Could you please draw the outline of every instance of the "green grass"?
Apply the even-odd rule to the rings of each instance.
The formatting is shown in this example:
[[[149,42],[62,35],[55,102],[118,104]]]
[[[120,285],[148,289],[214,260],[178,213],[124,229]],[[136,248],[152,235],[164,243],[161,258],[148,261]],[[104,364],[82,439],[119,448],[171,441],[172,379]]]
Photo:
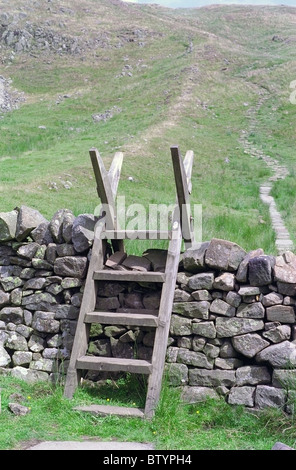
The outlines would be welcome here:
[[[171,203],[175,201],[175,191],[169,146],[178,144],[183,155],[191,148],[195,154],[191,202],[203,205],[203,240],[215,237],[226,238],[238,243],[247,250],[261,247],[268,253],[275,253],[274,237],[267,209],[258,197],[260,184],[268,179],[270,172],[263,163],[244,154],[239,139],[242,130],[248,131],[248,107],[256,105],[261,90],[269,97],[256,117],[256,131],[252,137],[254,144],[289,167],[292,175],[295,171],[295,154],[293,120],[296,108],[288,102],[289,84],[296,76],[293,42],[272,42],[274,31],[286,38],[293,34],[294,9],[280,7],[244,7],[232,6],[193,10],[171,10],[131,4],[123,8],[104,0],[95,3],[91,0],[70,3],[75,13],[69,18],[64,16],[69,34],[81,36],[81,28],[87,23],[89,38],[95,38],[98,32],[96,19],[100,18],[100,31],[107,31],[111,47],[86,50],[83,56],[61,56],[39,51],[36,57],[24,54],[16,55],[12,63],[4,56],[5,75],[12,77],[14,87],[25,92],[26,101],[18,110],[8,113],[0,123],[0,183],[1,211],[8,211],[23,203],[38,209],[49,219],[60,207],[67,207],[75,213],[94,212],[98,200],[88,152],[90,147],[97,147],[108,167],[115,152],[121,149],[125,155],[119,194],[126,196],[127,205],[138,201],[147,208],[152,203]],[[120,36],[136,28],[148,33],[141,48],[136,42],[124,42],[121,47],[115,47]],[[287,183],[278,182],[274,190],[275,199],[282,207],[287,202],[289,207],[295,206],[295,192],[289,190],[289,199],[281,202]],[[91,115],[111,110],[116,106],[121,110],[106,122],[94,123]],[[295,232],[295,223],[290,213],[283,215],[290,231]],[[34,20],[42,23],[45,19],[43,11],[37,5]],[[72,189],[65,189],[63,181],[70,181]],[[188,46],[192,40],[193,50],[188,54]],[[53,27],[59,28],[53,15]],[[130,70],[131,76],[121,74]],[[133,175],[134,183],[127,181]],[[23,0],[14,0],[16,5]]]
[[[31,386],[22,381],[6,377],[1,377],[2,410],[0,416],[0,450],[23,448],[37,441],[48,440],[79,440],[88,439],[148,442],[152,443],[156,449],[169,450],[270,450],[276,441],[281,441],[293,447],[296,441],[296,434],[293,416],[285,415],[280,409],[270,409],[257,414],[252,414],[240,406],[228,406],[224,400],[212,400],[192,405],[185,404],[181,401],[179,390],[164,385],[156,414],[152,420],[144,420],[133,418],[105,417],[94,416],[73,410],[73,406],[96,402],[96,403],[135,406],[143,406],[143,386],[142,382],[130,377],[115,382],[111,381],[107,384],[98,388],[85,386],[77,390],[73,399],[69,401],[63,397],[63,390],[61,386],[54,387],[46,383],[39,383]],[[9,396],[13,393],[19,393],[24,397],[23,404],[31,408],[30,414],[16,417],[8,410]]]

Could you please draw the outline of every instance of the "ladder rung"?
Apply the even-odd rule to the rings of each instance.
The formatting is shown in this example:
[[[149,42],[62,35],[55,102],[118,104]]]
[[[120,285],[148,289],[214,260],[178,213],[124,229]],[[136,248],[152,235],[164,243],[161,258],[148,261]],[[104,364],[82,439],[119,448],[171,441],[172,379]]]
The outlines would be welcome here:
[[[94,280],[113,281],[124,281],[147,282],[154,282],[165,283],[165,273],[147,271],[149,272],[133,271],[127,271],[105,270],[101,270],[97,271],[94,271],[93,278]]]
[[[85,315],[85,323],[98,323],[112,325],[131,325],[138,326],[157,327],[158,323],[158,319],[155,315],[139,313],[130,313],[96,312],[90,312]]]
[[[89,405],[74,407],[73,409],[78,411],[87,412],[91,413],[95,415],[106,416],[113,415],[125,417],[138,417],[143,419],[145,417],[144,410],[137,408],[127,407],[123,407],[107,405],[98,405],[92,404],[94,405]]]
[[[101,371],[126,372],[146,374],[150,374],[152,370],[152,364],[145,360],[133,359],[119,358],[107,357],[87,356],[83,356],[78,358],[76,362],[76,368],[79,369],[92,370]]]
[[[171,240],[173,231],[145,230],[108,230],[101,232],[100,239],[119,240],[129,239],[133,240],[137,239],[142,240]]]

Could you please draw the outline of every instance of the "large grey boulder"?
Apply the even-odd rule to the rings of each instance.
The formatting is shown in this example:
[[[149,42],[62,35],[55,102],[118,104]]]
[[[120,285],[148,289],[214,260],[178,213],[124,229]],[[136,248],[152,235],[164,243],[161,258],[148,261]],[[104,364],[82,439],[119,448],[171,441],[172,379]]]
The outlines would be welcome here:
[[[215,299],[211,304],[210,308],[210,312],[219,314],[224,316],[231,317],[235,317],[236,308],[230,305],[226,302],[221,299]]]
[[[199,367],[203,369],[213,369],[214,362],[210,359],[204,354],[200,352],[191,351],[187,349],[180,348],[178,354],[177,358],[177,362],[192,366]]]
[[[95,228],[96,220],[95,216],[91,214],[82,214],[77,217],[73,222],[72,235],[72,242],[76,251],[79,253],[81,253],[87,250],[92,246],[94,238],[94,232]]]
[[[272,283],[272,268],[276,262],[273,256],[264,256],[254,257],[249,260],[249,279],[250,285],[257,286],[262,286],[267,285]]]
[[[206,338],[213,339],[216,337],[216,329],[213,321],[209,321],[207,322],[203,322],[193,323],[192,326],[192,333],[198,335],[198,336],[202,336]]]
[[[19,241],[25,240],[29,236],[32,231],[42,223],[48,223],[47,219],[37,210],[26,206],[22,205],[19,210],[17,219],[16,230],[16,239]]]
[[[166,364],[165,369],[169,383],[173,386],[180,386],[185,384],[188,383],[188,368],[185,364],[177,363],[169,363],[171,364]]]
[[[236,276],[237,281],[243,283],[247,282],[248,276],[249,261],[253,258],[264,254],[264,252],[261,248],[256,250],[250,251],[243,259],[240,264],[237,271]]]
[[[191,247],[184,252],[182,260],[184,269],[189,272],[193,273],[197,273],[204,269],[205,265],[205,252],[209,245],[209,242],[205,242],[198,244]]]
[[[203,273],[199,273],[194,275],[189,278],[188,282],[188,286],[191,291],[201,290],[205,289],[207,290],[211,290],[213,286],[214,278],[214,273],[212,272],[205,272]]]
[[[261,330],[263,330],[264,326],[264,321],[260,320],[248,318],[235,318],[237,317],[230,318],[226,318],[216,318],[216,326],[217,334],[218,338],[231,337]]]
[[[5,242],[14,239],[16,234],[16,229],[18,213],[16,210],[12,210],[14,211],[4,213],[0,211],[0,242]]]
[[[271,380],[271,376],[269,371],[267,367],[263,366],[256,366],[250,365],[252,366],[242,366],[236,370],[236,382],[238,386],[249,385],[269,384]]]
[[[203,319],[205,320],[209,318],[209,311],[210,303],[206,301],[195,301],[191,302],[174,302],[172,312],[186,317],[192,318]]]
[[[292,366],[296,366],[296,345],[288,341],[283,341],[283,342],[276,344],[271,345],[260,352],[256,356],[256,362],[268,362],[272,366],[276,368],[288,368]]]
[[[287,252],[282,255],[277,257],[276,256],[276,260],[274,270],[274,276],[275,280],[281,282],[291,284],[296,283],[296,255],[290,252]]]
[[[234,405],[243,405],[249,407],[253,407],[254,405],[255,393],[256,387],[248,386],[242,386],[238,387],[232,387],[228,396],[228,403]]]
[[[233,347],[240,353],[249,358],[253,357],[262,350],[270,345],[270,343],[262,338],[259,334],[255,333],[249,333],[247,334],[233,337],[232,340]]]
[[[44,333],[57,333],[59,332],[60,324],[58,320],[55,320],[55,313],[51,312],[36,311],[33,317],[32,326],[32,328],[39,332]]]
[[[237,317],[242,318],[249,318],[260,319],[264,318],[265,314],[265,310],[261,302],[253,302],[255,303],[246,304],[244,303],[240,304],[237,310]]]
[[[278,321],[282,323],[290,323],[294,324],[296,320],[294,308],[291,306],[277,305],[276,305],[266,308],[267,320],[272,322],[274,321]]]
[[[212,239],[207,249],[205,257],[205,262],[209,267],[221,270],[222,271],[236,271],[247,253],[240,246],[235,243],[220,239]]]
[[[19,366],[12,368],[11,375],[12,377],[23,380],[29,384],[33,384],[40,381],[47,381],[49,377],[48,373],[40,371],[28,369],[20,366]]]
[[[64,243],[63,232],[63,226],[65,218],[69,216],[72,216],[73,214],[70,210],[66,209],[60,209],[55,213],[50,221],[49,228],[51,234],[54,242],[60,244]]]
[[[189,318],[181,317],[178,315],[173,314],[171,317],[170,328],[170,334],[174,336],[174,335],[179,336],[187,336],[192,334],[192,322]]]
[[[259,385],[256,387],[255,400],[255,406],[261,409],[267,407],[284,408],[286,401],[286,395],[287,395],[285,390],[265,385]]]
[[[68,256],[56,259],[54,265],[54,270],[55,274],[61,276],[78,278],[80,279],[86,276],[88,262],[86,257],[78,256]]]
[[[7,323],[12,322],[15,324],[21,324],[23,320],[23,309],[20,307],[4,307],[0,312],[0,320],[1,320]]]
[[[5,367],[9,366],[11,362],[11,358],[10,356],[4,347],[0,345],[0,367]]]
[[[189,369],[189,385],[194,386],[215,387],[224,386],[229,387],[235,385],[236,379],[236,374],[234,370],[223,370],[219,369],[209,370],[193,368],[194,369]]]
[[[181,399],[186,403],[188,403],[192,404],[201,402],[205,401],[209,398],[218,400],[219,396],[215,390],[211,388],[207,387],[197,387],[185,386],[182,388]]]

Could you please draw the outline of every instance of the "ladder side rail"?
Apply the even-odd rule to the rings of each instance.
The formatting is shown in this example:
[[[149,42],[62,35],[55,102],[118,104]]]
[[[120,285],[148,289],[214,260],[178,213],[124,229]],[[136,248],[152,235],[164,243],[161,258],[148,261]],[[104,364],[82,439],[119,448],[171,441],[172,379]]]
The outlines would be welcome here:
[[[78,358],[86,353],[88,345],[90,324],[84,323],[86,313],[94,310],[95,308],[97,292],[97,284],[93,278],[94,269],[103,268],[104,262],[106,242],[100,239],[100,237],[96,237],[94,241],[91,258],[86,279],[85,288],[76,329],[74,341],[67,373],[64,395],[68,398],[72,398],[81,376],[81,372],[76,369],[76,362]],[[105,223],[104,219],[101,219],[96,226],[97,231],[103,230]]]
[[[182,235],[184,239],[186,248],[192,245],[194,241],[193,227],[192,220],[190,213],[190,205],[188,185],[187,181],[190,177],[191,173],[193,159],[191,154],[187,154],[186,165],[187,174],[185,171],[184,164],[181,157],[178,145],[171,148],[171,153],[173,165],[177,194],[177,198],[179,206],[181,227],[182,231]]]

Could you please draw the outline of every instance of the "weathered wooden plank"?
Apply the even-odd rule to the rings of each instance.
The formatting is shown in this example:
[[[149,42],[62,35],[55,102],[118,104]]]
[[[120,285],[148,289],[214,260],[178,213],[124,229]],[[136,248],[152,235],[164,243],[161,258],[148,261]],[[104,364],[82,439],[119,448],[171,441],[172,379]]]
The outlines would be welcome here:
[[[101,239],[106,239],[113,240],[111,239],[120,240],[129,239],[133,240],[137,239],[142,240],[170,240],[172,237],[172,231],[160,231],[138,230],[107,230],[101,233]]]
[[[79,411],[93,413],[91,414],[102,416],[107,416],[114,415],[122,417],[136,417],[144,419],[145,415],[143,410],[139,408],[125,407],[114,406],[108,405],[98,405],[95,404],[91,405],[87,405],[74,407],[73,409]]]
[[[89,152],[96,180],[97,186],[97,192],[102,204],[102,209],[105,213],[106,223],[107,229],[111,230],[116,228],[115,205],[113,194],[107,172],[104,165],[99,153],[96,148],[92,148]]]
[[[165,273],[155,272],[128,271],[106,270],[95,270],[93,274],[93,280],[114,281],[123,281],[146,282],[157,282],[161,283],[165,282]]]
[[[152,372],[149,378],[148,385],[145,409],[145,416],[149,418],[153,417],[159,398],[160,394],[166,354],[167,344],[170,322],[172,308],[177,275],[180,257],[180,253],[182,240],[181,233],[181,228],[179,224],[178,232],[180,237],[171,241],[168,252],[165,272],[166,280],[162,288],[162,292],[159,309],[158,326],[155,337],[152,360]]]
[[[191,180],[193,164],[194,156],[194,152],[190,150],[191,151],[187,151],[184,159],[183,162],[185,172],[187,181],[189,195],[192,191],[192,184]]]
[[[178,202],[180,213],[180,221],[182,229],[182,235],[185,241],[191,244],[193,243],[193,232],[192,221],[190,213],[190,204],[187,177],[184,166],[178,146],[172,146],[171,149],[171,153],[173,165],[177,195]],[[190,166],[189,168],[190,160],[190,154],[186,161],[188,175],[190,172]]]
[[[116,152],[112,161],[108,174],[109,179],[112,193],[113,194],[113,198],[115,199],[117,192],[119,181],[120,179],[121,169],[123,161],[123,156],[124,156],[122,152]]]
[[[91,370],[102,371],[110,371],[117,372],[122,371],[134,373],[150,374],[152,369],[152,364],[146,360],[133,359],[106,357],[86,356],[82,356],[77,359],[76,363],[76,367],[79,369]]]
[[[80,371],[76,371],[76,359],[87,352],[90,325],[84,322],[85,313],[94,310],[96,302],[97,292],[97,284],[93,278],[93,272],[95,268],[103,268],[103,263],[105,255],[105,249],[106,245],[104,241],[100,240],[100,238],[95,238],[94,241],[91,259],[86,280],[85,288],[79,315],[77,326],[68,369],[67,374],[64,393],[65,397],[72,398],[74,392],[79,382],[81,375]],[[104,223],[103,220],[97,223],[97,230],[102,229]]]
[[[105,312],[91,312],[86,314],[85,319],[85,323],[98,323],[111,325],[142,326],[153,327],[157,327],[158,321],[157,317],[150,314],[136,313]]]

